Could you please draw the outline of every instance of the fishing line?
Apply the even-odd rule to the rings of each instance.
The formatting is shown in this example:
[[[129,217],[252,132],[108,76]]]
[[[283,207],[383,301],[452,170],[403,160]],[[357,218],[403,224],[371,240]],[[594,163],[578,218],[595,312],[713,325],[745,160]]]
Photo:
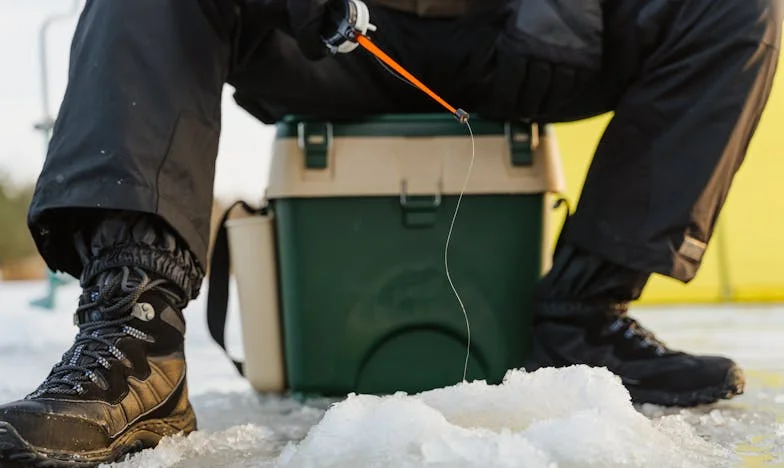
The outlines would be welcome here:
[[[396,72],[376,56],[374,56],[375,60],[390,74],[399,80],[415,89],[419,89],[415,85]]]
[[[457,299],[465,319],[467,334],[466,354],[463,373],[463,381],[466,381],[468,363],[470,355],[471,339],[471,329],[468,314],[465,306],[452,280],[448,262],[448,252],[455,223],[461,204],[463,196],[466,190],[473,168],[475,160],[475,142],[474,137],[470,123],[466,121],[465,124],[468,128],[471,140],[472,152],[470,161],[460,193],[458,197],[454,213],[450,225],[444,249],[444,264],[447,278],[454,294]]]
[[[467,369],[470,356],[471,342],[471,330],[469,317],[464,303],[454,284],[449,267],[448,254],[456,220],[474,165],[476,153],[474,136],[469,121],[470,114],[462,109],[453,107],[425,85],[380,49],[366,36],[356,33],[355,40],[365,49],[373,55],[376,59],[388,72],[402,81],[419,89],[450,112],[459,122],[467,126],[471,140],[472,152],[468,169],[459,194],[451,221],[444,247],[444,264],[447,280],[459,304],[465,320],[467,335],[466,355],[464,365],[462,381],[466,381]]]
[[[359,45],[372,54],[378,59],[393,69],[396,73],[404,78],[447,110],[461,123],[467,123],[470,117],[469,113],[462,109],[456,108],[448,103],[442,98],[384,52],[368,37],[360,33],[355,33],[353,38]]]

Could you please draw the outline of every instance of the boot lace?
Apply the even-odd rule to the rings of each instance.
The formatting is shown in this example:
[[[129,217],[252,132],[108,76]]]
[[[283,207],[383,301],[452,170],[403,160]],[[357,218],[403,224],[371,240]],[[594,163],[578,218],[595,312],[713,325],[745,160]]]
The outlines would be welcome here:
[[[654,333],[642,326],[634,319],[625,315],[621,315],[614,320],[608,327],[609,334],[622,334],[625,339],[635,339],[642,348],[650,348],[658,355],[664,355],[669,351],[666,345],[655,336]]]
[[[123,352],[114,345],[118,339],[128,336],[151,343],[155,341],[152,336],[128,324],[136,318],[130,313],[142,294],[154,288],[168,296],[176,304],[182,302],[175,292],[163,287],[169,281],[164,279],[153,279],[143,270],[139,268],[124,267],[106,272],[99,277],[97,287],[84,291],[77,309],[77,316],[81,315],[88,319],[79,324],[79,331],[72,346],[62,357],[61,361],[54,366],[50,374],[37,390],[26,398],[35,398],[43,394],[81,395],[86,392],[84,383],[92,382],[104,390],[110,387],[100,369],[109,370],[113,359],[129,366],[127,358]]]

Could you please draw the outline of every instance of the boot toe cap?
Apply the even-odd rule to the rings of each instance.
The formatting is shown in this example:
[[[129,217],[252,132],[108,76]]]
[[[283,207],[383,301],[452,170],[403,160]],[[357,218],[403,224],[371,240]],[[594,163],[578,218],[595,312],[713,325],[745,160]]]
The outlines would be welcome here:
[[[682,355],[671,358],[675,360],[670,366],[663,362],[658,362],[648,375],[635,382],[625,382],[634,401],[640,403],[650,403],[668,406],[692,406],[713,403],[721,399],[727,399],[744,393],[745,379],[742,369],[730,359],[718,356],[700,356]]]
[[[0,407],[0,427],[7,431],[11,430],[20,438],[22,442],[35,448],[44,449],[48,452],[62,452],[69,453],[91,451],[105,449],[108,444],[108,438],[104,430],[96,424],[88,420],[74,416],[37,411],[33,408],[26,407],[25,401]]]

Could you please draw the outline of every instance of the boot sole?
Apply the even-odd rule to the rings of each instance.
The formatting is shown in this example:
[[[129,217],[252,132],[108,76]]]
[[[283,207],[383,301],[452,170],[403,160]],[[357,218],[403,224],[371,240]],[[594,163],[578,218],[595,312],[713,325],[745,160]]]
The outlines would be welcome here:
[[[627,386],[634,403],[641,404],[645,403],[670,407],[692,407],[714,403],[720,400],[727,400],[744,393],[745,379],[742,369],[737,366],[733,366],[728,371],[724,381],[720,385],[687,392],[677,393],[646,389],[636,388],[632,385]]]
[[[196,419],[194,413],[190,412],[181,416],[143,421],[135,425],[115,440],[108,448],[96,451],[72,453],[49,450],[31,445],[23,439],[12,425],[0,421],[0,468],[81,468],[96,467],[103,463],[111,463],[120,461],[129,455],[148,448],[155,448],[162,438],[179,434],[188,434],[196,430]]]

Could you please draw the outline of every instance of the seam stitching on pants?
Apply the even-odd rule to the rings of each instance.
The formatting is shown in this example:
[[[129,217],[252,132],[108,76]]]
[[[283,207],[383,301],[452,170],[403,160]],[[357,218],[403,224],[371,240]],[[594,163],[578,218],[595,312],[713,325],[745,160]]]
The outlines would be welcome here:
[[[168,158],[171,153],[173,143],[175,139],[179,124],[185,111],[180,111],[177,116],[171,129],[168,143],[167,144],[165,153],[156,171],[155,186],[154,185],[155,191],[154,210],[157,215],[159,212],[160,188],[160,179],[163,167]]]

